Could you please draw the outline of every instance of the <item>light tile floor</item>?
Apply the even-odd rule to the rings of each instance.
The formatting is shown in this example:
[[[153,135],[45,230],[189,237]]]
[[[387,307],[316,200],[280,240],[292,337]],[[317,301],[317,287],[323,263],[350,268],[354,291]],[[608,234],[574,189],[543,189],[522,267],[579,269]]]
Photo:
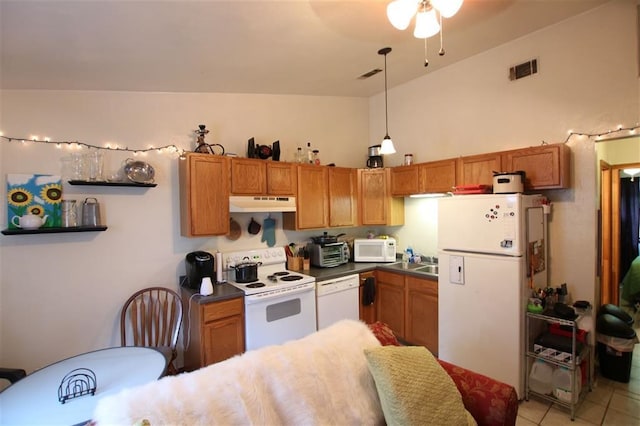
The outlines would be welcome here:
[[[629,383],[623,383],[607,379],[596,374],[592,391],[588,393],[585,399],[577,408],[575,420],[571,422],[569,409],[532,396],[529,401],[520,401],[516,426],[526,426],[539,425],[543,426],[576,425],[634,426],[640,425],[640,344],[636,344],[633,352],[630,377]],[[640,314],[637,314],[635,326],[636,334],[640,337]]]

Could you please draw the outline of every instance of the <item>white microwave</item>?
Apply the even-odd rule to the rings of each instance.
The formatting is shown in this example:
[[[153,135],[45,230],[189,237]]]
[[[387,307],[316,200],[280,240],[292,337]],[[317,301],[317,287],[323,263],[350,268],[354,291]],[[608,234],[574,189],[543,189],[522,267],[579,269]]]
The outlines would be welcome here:
[[[387,238],[385,239],[377,238],[371,239],[354,239],[353,248],[354,246],[354,262],[396,262],[396,242],[394,238]]]

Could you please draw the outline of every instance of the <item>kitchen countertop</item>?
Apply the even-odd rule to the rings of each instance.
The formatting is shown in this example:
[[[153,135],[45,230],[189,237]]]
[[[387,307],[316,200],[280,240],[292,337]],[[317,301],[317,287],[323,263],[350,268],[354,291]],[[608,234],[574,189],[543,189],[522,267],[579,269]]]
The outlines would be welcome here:
[[[338,278],[353,274],[358,274],[363,272],[372,271],[377,269],[391,272],[402,273],[420,278],[437,280],[439,275],[423,272],[413,270],[425,265],[423,264],[409,264],[409,268],[406,269],[402,267],[402,262],[384,263],[358,263],[350,262],[336,267],[325,268],[311,267],[310,270],[301,272],[315,277],[317,281],[321,281]]]
[[[206,296],[193,297],[197,304],[204,304],[242,297],[244,296],[243,291],[227,283],[218,283],[213,285],[213,294]],[[198,294],[198,290],[184,287],[180,289],[190,298],[194,295]]]
[[[380,270],[405,274],[414,276],[419,278],[437,280],[439,275],[415,271],[414,269],[425,265],[422,264],[409,264],[409,268],[406,269],[402,267],[402,262],[384,263],[360,263],[350,262],[336,267],[324,268],[312,267],[307,271],[299,271],[299,272],[316,277],[316,281],[322,281],[339,278],[350,275],[376,270]],[[228,283],[218,283],[213,286],[214,291],[211,295],[195,297],[196,304],[204,304],[236,298],[245,296],[241,289],[239,289]],[[198,294],[198,290],[180,286],[185,295],[190,298],[194,295]]]

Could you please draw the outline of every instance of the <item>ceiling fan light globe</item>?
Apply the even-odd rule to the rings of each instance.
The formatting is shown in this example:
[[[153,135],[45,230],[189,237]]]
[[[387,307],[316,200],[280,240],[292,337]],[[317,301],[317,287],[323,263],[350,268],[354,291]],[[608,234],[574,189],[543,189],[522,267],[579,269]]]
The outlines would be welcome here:
[[[418,12],[416,16],[416,23],[413,35],[414,37],[424,39],[436,35],[440,30],[440,25],[438,22],[435,11],[432,7],[430,10]]]
[[[463,0],[431,0],[432,5],[440,12],[441,16],[445,18],[449,18],[455,15],[459,10],[463,4]]]
[[[391,24],[396,28],[400,30],[405,30],[409,25],[418,7],[418,1],[414,0],[395,0],[387,5],[387,16]]]

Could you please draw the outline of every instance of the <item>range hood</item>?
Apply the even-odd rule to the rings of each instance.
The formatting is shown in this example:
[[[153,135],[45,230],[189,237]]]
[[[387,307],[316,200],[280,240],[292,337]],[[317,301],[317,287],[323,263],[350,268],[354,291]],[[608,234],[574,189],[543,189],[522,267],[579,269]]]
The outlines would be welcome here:
[[[296,197],[279,196],[229,196],[230,206],[230,212],[296,212]]]

